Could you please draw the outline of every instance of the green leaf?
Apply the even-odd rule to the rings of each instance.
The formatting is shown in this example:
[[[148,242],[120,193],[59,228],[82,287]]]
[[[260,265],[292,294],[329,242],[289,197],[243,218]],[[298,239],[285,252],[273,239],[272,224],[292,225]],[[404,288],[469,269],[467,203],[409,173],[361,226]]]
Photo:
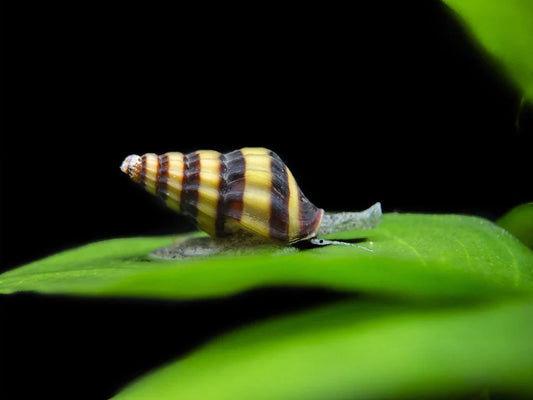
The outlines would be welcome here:
[[[533,101],[533,2],[529,0],[442,0],[458,14],[469,29],[472,35],[490,55],[499,61],[508,76],[523,92],[526,98]]]
[[[442,309],[409,305],[349,301],[324,308],[263,323],[231,333],[204,346],[199,350],[144,377],[123,390],[115,399],[321,399],[422,398],[433,396],[444,398],[454,395],[466,395],[486,390],[526,396],[533,394],[533,301],[529,300],[512,303],[452,309]]]
[[[184,260],[159,260],[147,256],[152,249],[171,244],[172,237],[116,239],[94,243],[54,255],[4,273],[0,277],[0,293],[31,291],[43,293],[101,296],[128,296],[179,299],[226,296],[257,287],[277,285],[316,286],[340,290],[393,294],[405,297],[473,297],[530,291],[533,286],[533,253],[506,231],[486,220],[470,216],[445,215],[386,214],[381,225],[373,231],[354,231],[330,236],[335,239],[350,238],[362,238],[364,246],[373,249],[374,253],[352,246],[330,246],[302,251],[295,250],[264,252],[249,255],[216,256]]]
[[[525,203],[514,208],[508,212],[497,221],[497,224],[511,233],[530,248],[533,248],[533,203]]]

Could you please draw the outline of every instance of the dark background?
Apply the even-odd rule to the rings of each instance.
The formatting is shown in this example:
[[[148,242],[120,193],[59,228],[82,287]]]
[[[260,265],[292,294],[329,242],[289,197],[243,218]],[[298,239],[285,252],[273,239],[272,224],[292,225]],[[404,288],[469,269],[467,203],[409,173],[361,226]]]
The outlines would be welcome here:
[[[349,9],[336,6],[216,6],[201,4],[197,8],[139,4],[33,4],[10,10],[8,15],[5,125],[2,143],[2,271],[74,246],[105,238],[172,233],[192,229],[186,220],[170,211],[127,179],[118,168],[126,154],[211,149],[225,152],[246,146],[265,146],[277,152],[286,162],[309,200],[327,210],[361,210],[380,200],[385,211],[457,213],[475,214],[494,220],[514,205],[531,200],[530,177],[531,111],[519,112],[520,94],[502,75],[496,66],[470,41],[461,27],[437,0],[404,3],[372,2]],[[17,399],[33,391],[59,398],[106,398],[135,377],[190,350],[214,335],[255,319],[339,298],[325,291],[265,289],[224,300],[183,303],[133,300],[85,299],[25,294],[0,297],[5,388]]]

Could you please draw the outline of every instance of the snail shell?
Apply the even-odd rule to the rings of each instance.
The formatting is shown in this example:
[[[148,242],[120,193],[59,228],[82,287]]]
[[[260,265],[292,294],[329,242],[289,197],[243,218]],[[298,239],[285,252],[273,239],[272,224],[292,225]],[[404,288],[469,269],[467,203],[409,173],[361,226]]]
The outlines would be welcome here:
[[[186,154],[171,152],[160,155],[148,153],[141,156],[129,155],[122,164],[121,170],[151,193],[160,197],[170,208],[191,218],[198,228],[206,232],[213,237],[223,237],[244,231],[264,239],[287,243],[294,243],[314,236],[325,211],[316,207],[307,199],[298,186],[291,172],[276,153],[264,148],[244,148],[224,154],[209,150],[203,150]]]

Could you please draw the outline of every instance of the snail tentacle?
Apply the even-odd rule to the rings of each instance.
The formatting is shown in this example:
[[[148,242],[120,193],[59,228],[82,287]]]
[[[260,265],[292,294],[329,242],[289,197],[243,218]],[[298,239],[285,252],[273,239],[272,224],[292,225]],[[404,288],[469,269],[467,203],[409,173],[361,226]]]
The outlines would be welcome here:
[[[338,245],[342,245],[355,247],[360,248],[373,253],[375,251],[366,247],[362,246],[352,243],[341,241],[332,240],[328,240],[316,237],[311,239],[310,240],[311,244],[318,246]]]

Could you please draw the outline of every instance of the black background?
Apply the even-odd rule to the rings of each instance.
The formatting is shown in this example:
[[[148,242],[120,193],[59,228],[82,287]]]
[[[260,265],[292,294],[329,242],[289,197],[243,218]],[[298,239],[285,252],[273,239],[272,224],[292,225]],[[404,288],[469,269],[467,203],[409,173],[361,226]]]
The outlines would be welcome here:
[[[391,1],[349,7],[304,5],[216,6],[205,4],[192,7],[132,4],[31,4],[8,12],[5,122],[2,143],[2,271],[73,246],[105,238],[174,233],[192,228],[185,219],[171,212],[128,180],[118,168],[126,154],[211,149],[225,152],[246,146],[265,146],[277,152],[288,165],[309,200],[327,210],[359,210],[381,200],[384,211],[470,213],[494,220],[514,205],[531,200],[530,177],[531,112],[523,111],[516,127],[521,94],[501,74],[498,67],[469,40],[461,27],[438,1],[419,1],[401,5]],[[1,297],[4,375],[14,398],[36,391],[59,398],[106,398],[135,377],[194,348],[216,334],[255,319],[333,299],[340,295],[314,290],[265,289],[224,300],[181,303],[114,299],[83,299],[25,294]]]

